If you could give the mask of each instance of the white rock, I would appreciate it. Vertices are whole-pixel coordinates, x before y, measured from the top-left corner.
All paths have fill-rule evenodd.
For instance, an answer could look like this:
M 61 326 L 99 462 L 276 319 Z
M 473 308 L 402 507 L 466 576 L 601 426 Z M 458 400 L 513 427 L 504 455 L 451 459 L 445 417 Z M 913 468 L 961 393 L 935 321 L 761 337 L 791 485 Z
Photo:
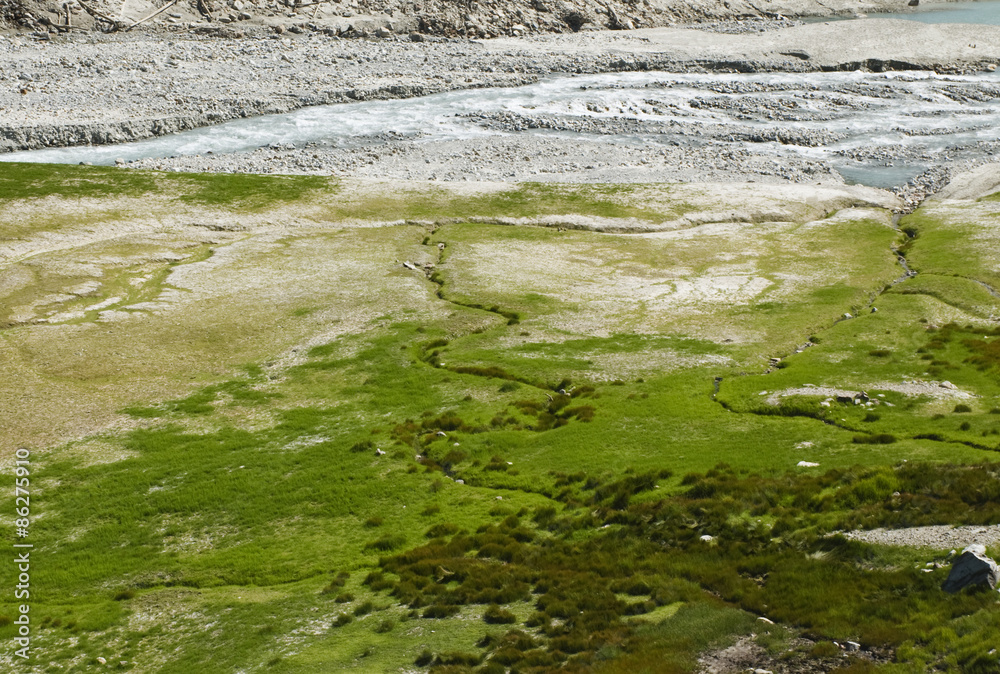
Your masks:
M 818 463 L 806 461 L 802 460 L 804 461 L 799 461 L 797 464 L 798 467 L 818 467 L 819 465 Z
M 700 536 L 700 540 L 704 542 L 711 542 L 714 538 L 710 535 L 705 534 L 705 535 Z

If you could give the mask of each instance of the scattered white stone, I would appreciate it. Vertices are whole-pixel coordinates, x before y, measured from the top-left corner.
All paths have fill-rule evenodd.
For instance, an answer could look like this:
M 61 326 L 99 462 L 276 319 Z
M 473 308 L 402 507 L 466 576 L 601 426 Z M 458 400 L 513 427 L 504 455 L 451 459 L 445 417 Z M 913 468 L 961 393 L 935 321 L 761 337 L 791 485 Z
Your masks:
M 939 387 L 951 390 L 956 390 L 957 386 L 946 380 L 939 383 Z
M 768 391 L 765 390 L 760 392 L 759 391 L 758 395 L 763 396 L 768 394 Z
M 713 536 L 705 534 L 705 535 L 700 536 L 700 540 L 704 542 L 710 542 L 713 540 Z
M 102 657 L 98 657 L 97 660 L 99 664 L 103 665 L 107 663 L 106 659 Z
M 463 479 L 458 479 L 454 481 L 458 484 L 465 484 Z
M 813 462 L 806 461 L 802 460 L 804 461 L 799 461 L 797 464 L 798 467 L 818 467 L 820 464 Z
M 844 319 L 850 319 L 854 317 L 849 313 L 844 313 L 843 316 Z
M 856 642 L 851 641 L 847 641 L 845 644 L 846 650 L 850 652 L 854 652 L 860 650 L 860 644 Z
M 761 621 L 765 623 L 773 625 L 774 624 L 776 624 L 771 620 L 762 616 L 761 616 L 756 619 L 759 621 Z

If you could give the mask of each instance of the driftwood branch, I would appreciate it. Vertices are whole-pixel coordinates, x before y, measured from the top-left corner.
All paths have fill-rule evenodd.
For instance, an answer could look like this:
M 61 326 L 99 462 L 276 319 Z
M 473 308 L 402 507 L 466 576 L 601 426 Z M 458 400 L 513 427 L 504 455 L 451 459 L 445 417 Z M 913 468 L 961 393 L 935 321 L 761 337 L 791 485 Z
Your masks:
M 212 15 L 210 6 L 209 5 L 209 0 L 197 0 L 197 7 L 200 13 L 207 17 L 210 21 L 214 19 Z
M 119 30 L 122 24 L 118 20 L 114 19 L 91 7 L 82 0 L 76 0 L 86 12 L 97 20 L 106 22 L 115 30 Z
M 305 4 L 294 5 L 295 11 L 317 5 L 325 4 L 329 2 L 339 2 L 339 0 L 314 0 L 313 2 L 309 2 Z
M 176 4 L 177 0 L 171 0 L 171 1 L 153 13 L 143 18 L 136 21 L 127 27 L 125 30 L 128 31 L 141 24 L 157 16 Z

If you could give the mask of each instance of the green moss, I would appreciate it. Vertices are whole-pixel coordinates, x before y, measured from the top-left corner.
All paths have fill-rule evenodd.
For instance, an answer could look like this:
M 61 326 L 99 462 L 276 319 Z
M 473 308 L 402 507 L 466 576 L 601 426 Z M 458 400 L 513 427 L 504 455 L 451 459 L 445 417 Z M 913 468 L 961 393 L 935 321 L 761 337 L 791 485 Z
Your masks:
M 58 164 L 16 163 L 2 162 L 0 166 L 0 201 L 11 201 L 21 199 L 31 199 L 53 196 L 68 198 L 96 198 L 120 196 L 137 196 L 154 191 L 158 185 L 156 174 L 99 166 L 75 166 Z
M 280 204 L 302 200 L 316 193 L 330 192 L 335 186 L 329 179 L 319 176 L 293 175 L 215 174 L 183 174 L 169 173 L 162 176 L 167 186 L 172 184 L 183 192 L 179 197 L 182 202 L 211 206 L 234 207 L 249 211 L 257 211 Z

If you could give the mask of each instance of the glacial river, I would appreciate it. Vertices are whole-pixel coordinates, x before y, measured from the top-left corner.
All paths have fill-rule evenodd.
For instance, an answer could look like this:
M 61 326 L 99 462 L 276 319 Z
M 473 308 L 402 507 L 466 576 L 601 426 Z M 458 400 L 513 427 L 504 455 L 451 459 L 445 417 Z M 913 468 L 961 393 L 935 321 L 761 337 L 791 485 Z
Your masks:
M 337 147 L 377 144 L 379 135 L 402 134 L 417 143 L 507 134 L 555 134 L 606 143 L 655 145 L 714 144 L 778 156 L 796 155 L 829 163 L 849 180 L 882 187 L 898 185 L 933 165 L 994 154 L 1000 149 L 1000 72 L 963 76 L 918 72 L 867 73 L 858 71 L 833 73 L 687 74 L 652 72 L 551 77 L 530 86 L 454 91 L 415 99 L 367 102 L 306 108 L 291 113 L 244 119 L 133 143 L 110 146 L 60 148 L 1 155 L 1 161 L 113 164 L 116 159 L 158 158 L 194 154 L 243 152 L 266 146 L 317 143 Z M 895 16 L 922 20 L 945 19 L 963 15 L 980 23 L 1000 23 L 1000 1 L 951 5 L 946 9 Z

